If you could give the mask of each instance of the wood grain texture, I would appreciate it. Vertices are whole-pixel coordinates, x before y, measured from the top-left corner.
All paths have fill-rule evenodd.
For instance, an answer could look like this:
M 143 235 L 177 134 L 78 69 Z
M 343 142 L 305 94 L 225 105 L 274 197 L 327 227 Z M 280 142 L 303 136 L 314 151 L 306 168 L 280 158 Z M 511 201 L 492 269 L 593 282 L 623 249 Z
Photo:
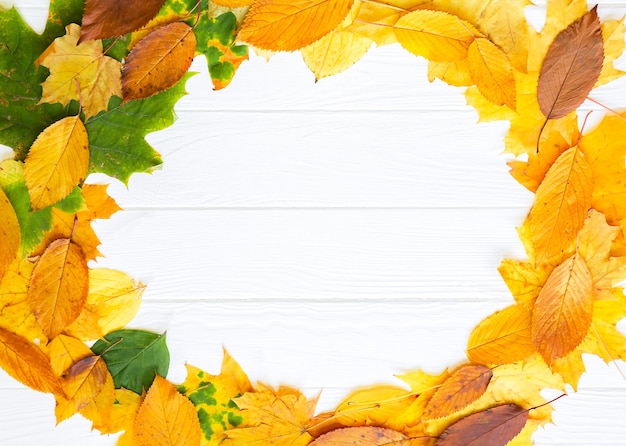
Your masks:
M 393 375 L 421 367 L 432 374 L 462 361 L 469 331 L 483 318 L 513 301 L 495 268 L 504 257 L 524 257 L 515 230 L 530 207 L 532 196 L 508 176 L 501 140 L 507 127 L 501 123 L 476 124 L 477 114 L 465 104 L 462 90 L 426 80 L 425 63 L 395 46 L 374 49 L 348 72 L 316 83 L 298 55 L 278 54 L 268 63 L 254 56 L 243 65 L 228 89 L 212 92 L 203 59 L 195 60 L 192 69 L 202 72 L 188 81 L 189 94 L 177 105 L 178 122 L 171 128 L 147 137 L 166 160 L 162 171 L 131 177 L 129 189 L 115 182 L 109 191 L 126 210 L 96 225 L 105 257 L 92 265 L 117 268 L 148 284 L 142 308 L 130 327 L 166 331 L 172 355 L 170 379 L 183 382 L 185 361 L 217 374 L 225 346 L 254 381 L 294 385 L 313 397 L 323 388 L 320 409 L 330 409 L 354 387 L 376 383 L 400 383 Z M 588 373 L 581 378 L 580 392 L 557 401 L 556 423 L 535 435 L 537 446 L 602 444 L 612 446 L 625 444 L 626 384 L 614 367 L 588 357 Z M 100 436 L 77 416 L 55 427 L 53 399 L 24 388 L 0 371 L 0 445 L 114 445 L 116 436 Z M 592 96 L 610 106 L 621 105 L 625 83 L 604 86 Z M 598 13 L 615 17 L 626 12 L 625 1 L 601 0 Z M 45 16 L 45 0 L 20 0 L 21 11 L 30 16 Z

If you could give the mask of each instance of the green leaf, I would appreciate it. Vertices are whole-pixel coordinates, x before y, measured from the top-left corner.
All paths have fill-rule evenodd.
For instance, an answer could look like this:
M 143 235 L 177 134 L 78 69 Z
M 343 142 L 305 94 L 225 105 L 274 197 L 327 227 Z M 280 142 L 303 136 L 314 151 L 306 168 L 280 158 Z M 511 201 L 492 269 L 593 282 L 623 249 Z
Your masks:
M 80 211 L 85 209 L 86 205 L 84 198 L 82 194 L 82 189 L 78 186 L 72 190 L 70 194 L 52 206 L 66 213 L 73 214 Z
M 113 379 L 116 388 L 125 388 L 140 394 L 149 388 L 157 375 L 166 377 L 169 367 L 170 356 L 166 343 L 165 333 L 161 334 L 146 331 L 129 329 L 123 329 L 107 334 L 104 340 L 97 341 L 91 349 L 94 353 L 102 356 Z
M 121 98 L 113 97 L 110 102 L 108 111 L 99 114 L 89 119 L 85 125 L 89 136 L 90 148 L 90 171 L 103 173 L 116 178 L 127 184 L 131 174 L 137 172 L 151 172 L 163 163 L 161 157 L 144 138 L 148 133 L 166 128 L 174 123 L 176 117 L 173 108 L 176 102 L 186 94 L 185 83 L 194 73 L 187 73 L 178 83 L 169 89 L 144 99 L 121 102 Z

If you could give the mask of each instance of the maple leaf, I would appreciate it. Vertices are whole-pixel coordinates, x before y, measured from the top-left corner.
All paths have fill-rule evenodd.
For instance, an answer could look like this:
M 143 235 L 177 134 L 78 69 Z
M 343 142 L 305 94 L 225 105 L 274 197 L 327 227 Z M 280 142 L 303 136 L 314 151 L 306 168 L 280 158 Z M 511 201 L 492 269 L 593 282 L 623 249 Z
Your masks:
M 50 74 L 42 84 L 43 92 L 40 102 L 69 104 L 70 100 L 79 101 L 87 119 L 106 109 L 111 96 L 122 96 L 121 79 L 121 63 L 114 59 L 103 54 L 103 46 L 101 41 L 79 42 L 82 28 L 74 23 L 67 26 L 65 35 L 56 39 L 39 57 L 35 62 L 44 66 L 50 70 Z
M 184 446 L 200 444 L 201 434 L 200 424 L 196 415 L 196 410 L 191 401 L 177 391 L 175 386 L 162 377 L 157 375 L 137 413 L 133 429 L 136 446 Z
M 306 430 L 311 421 L 317 400 L 308 401 L 299 391 L 283 386 L 276 391 L 260 383 L 255 392 L 248 392 L 233 400 L 242 412 L 243 423 L 235 429 L 226 430 L 223 434 L 223 446 L 246 444 L 251 445 L 302 446 L 309 444 L 313 438 Z
M 13 206 L 4 192 L 0 188 L 0 246 L 2 246 L 2 250 L 0 250 L 0 280 L 3 277 L 18 253 L 21 239 L 19 222 Z
M 125 431 L 124 435 L 126 439 L 132 439 L 133 435 L 132 430 L 137 412 L 141 404 L 143 397 L 130 390 L 121 388 L 123 389 L 115 389 L 114 394 L 114 399 L 108 419 L 97 418 L 93 419 L 93 428 L 98 430 L 104 434 Z
M 291 51 L 300 49 L 320 39 L 338 26 L 348 14 L 355 0 L 268 0 L 266 1 L 253 3 L 238 34 L 237 39 L 258 48 L 276 51 Z
M 312 446 L 335 446 L 341 444 L 348 444 L 356 446 L 380 446 L 393 444 L 401 445 L 403 440 L 407 440 L 407 437 L 401 433 L 393 430 L 376 427 L 355 427 L 353 428 L 346 428 L 335 430 L 321 436 L 309 444 Z
M 231 399 L 253 390 L 248 378 L 237 362 L 224 349 L 224 356 L 220 375 L 211 375 L 186 363 L 187 375 L 185 382 L 177 389 L 190 399 L 195 405 L 203 434 L 201 445 L 206 446 L 219 444 L 218 439 L 222 432 L 240 425 L 243 420 L 241 415 L 232 402 Z
M 163 5 L 166 0 L 145 0 L 138 3 L 121 0 L 86 0 L 82 24 L 83 27 L 80 41 L 99 39 L 120 36 L 136 30 L 140 28 L 156 15 Z

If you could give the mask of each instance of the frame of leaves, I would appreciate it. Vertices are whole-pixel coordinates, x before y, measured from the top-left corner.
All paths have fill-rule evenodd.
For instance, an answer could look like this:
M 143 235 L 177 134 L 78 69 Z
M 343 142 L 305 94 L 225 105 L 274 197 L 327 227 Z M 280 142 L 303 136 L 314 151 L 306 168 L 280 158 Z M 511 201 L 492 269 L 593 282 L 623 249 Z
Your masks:
M 54 393 L 58 423 L 79 412 L 103 433 L 122 432 L 119 445 L 230 445 L 253 444 L 300 445 L 528 445 L 535 429 L 551 420 L 551 406 L 539 393 L 544 387 L 564 391 L 567 383 L 575 389 L 584 368 L 581 355 L 589 352 L 609 361 L 626 358 L 626 339 L 615 326 L 626 314 L 626 296 L 617 284 L 626 277 L 626 209 L 625 158 L 626 114 L 610 113 L 593 131 L 581 135 L 577 110 L 592 89 L 624 75 L 612 64 L 625 50 L 623 20 L 601 21 L 583 0 L 550 0 L 541 33 L 528 26 L 523 12 L 528 0 L 511 0 L 503 7 L 490 0 L 155 0 L 136 3 L 119 0 L 52 0 L 47 25 L 41 36 L 28 27 L 15 9 L 0 11 L 0 142 L 14 149 L 15 158 L 0 163 L 0 366 L 16 379 L 35 390 Z M 296 389 L 253 386 L 239 365 L 225 352 L 221 375 L 213 376 L 188 364 L 188 378 L 178 387 L 166 380 L 170 358 L 163 334 L 123 328 L 136 314 L 144 287 L 120 271 L 86 266 L 100 254 L 91 222 L 120 210 L 103 186 L 84 184 L 87 174 L 97 171 L 127 182 L 133 172 L 149 172 L 162 162 L 144 136 L 173 124 L 173 106 L 183 94 L 192 58 L 205 54 L 215 89 L 226 87 L 248 53 L 247 44 L 264 51 L 299 51 L 317 78 L 339 73 L 358 61 L 372 46 L 396 43 L 429 61 L 428 77 L 466 88 L 466 98 L 484 120 L 509 120 L 511 125 L 504 142 L 506 150 L 519 158 L 509 163 L 513 177 L 535 194 L 535 202 L 519 231 L 529 259 L 525 261 L 504 259 L 499 270 L 516 302 L 481 321 L 468 338 L 467 362 L 433 376 L 418 370 L 401 377 L 410 387 L 377 386 L 355 391 L 329 413 L 315 414 L 315 404 Z

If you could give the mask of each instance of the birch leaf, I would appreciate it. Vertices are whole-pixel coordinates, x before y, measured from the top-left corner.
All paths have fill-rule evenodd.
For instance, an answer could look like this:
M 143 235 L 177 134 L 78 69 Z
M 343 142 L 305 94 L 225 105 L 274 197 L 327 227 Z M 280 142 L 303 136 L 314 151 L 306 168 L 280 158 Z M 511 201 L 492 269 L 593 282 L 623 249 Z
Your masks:
M 143 0 L 139 2 L 131 2 L 124 0 L 86 0 L 82 24 L 82 30 L 81 41 L 101 39 L 112 37 L 120 36 L 139 29 L 156 15 L 164 4 L 166 0 Z
M 316 80 L 343 72 L 361 59 L 367 52 L 370 48 L 373 42 L 371 39 L 351 32 L 343 31 L 332 31 L 319 40 L 301 49 L 302 56 L 309 69 L 315 74 Z
M 24 164 L 24 176 L 29 192 L 33 209 L 38 210 L 54 204 L 69 195 L 76 186 L 83 181 L 86 176 L 89 163 L 88 136 L 84 125 L 78 116 L 69 116 L 56 122 L 44 130 L 37 138 L 31 148 Z
M 505 105 L 513 110 L 516 110 L 516 85 L 511 63 L 507 55 L 499 48 L 489 40 L 484 38 L 477 38 L 469 47 L 468 52 L 469 68 L 472 78 L 483 96 L 496 105 Z

